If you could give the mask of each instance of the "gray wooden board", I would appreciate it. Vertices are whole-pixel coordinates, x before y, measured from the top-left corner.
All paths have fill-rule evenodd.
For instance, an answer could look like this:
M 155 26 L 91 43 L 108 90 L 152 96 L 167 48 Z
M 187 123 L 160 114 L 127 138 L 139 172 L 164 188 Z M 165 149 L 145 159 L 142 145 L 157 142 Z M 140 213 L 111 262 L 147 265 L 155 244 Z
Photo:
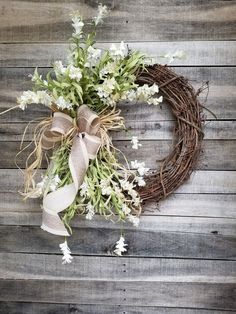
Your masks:
M 202 151 L 196 168 L 203 170 L 236 170 L 236 141 L 226 140 L 211 140 L 203 142 Z M 174 146 L 173 141 L 139 141 L 142 143 L 142 147 L 137 151 L 132 149 L 130 141 L 113 141 L 114 146 L 123 152 L 125 155 L 128 161 L 134 160 L 145 161 L 146 166 L 152 169 L 158 169 L 161 164 L 161 160 L 170 153 Z M 25 169 L 26 160 L 29 154 L 34 149 L 34 145 L 32 145 L 21 153 L 20 155 L 16 157 L 20 150 L 20 142 L 0 142 L 1 151 L 0 158 L 0 168 L 16 168 L 15 159 L 18 166 Z M 42 165 L 42 168 L 47 168 L 47 163 L 44 158 Z M 121 154 L 118 154 L 120 161 L 124 164 L 124 159 Z M 23 148 L 30 144 L 25 141 Z M 48 156 L 52 155 L 48 152 Z
M 171 219 L 167 216 L 155 216 L 146 214 L 140 218 L 140 222 L 138 230 L 172 232 L 200 233 L 203 234 L 215 234 L 229 236 L 236 236 L 236 219 L 227 218 L 183 217 L 172 217 Z M 11 226 L 15 225 L 20 226 L 40 226 L 42 219 L 42 213 L 33 213 L 1 212 L 0 215 L 0 225 L 7 225 Z M 112 228 L 115 230 L 120 230 L 122 224 L 119 223 L 114 225 L 114 223 L 106 220 L 104 217 L 97 215 L 90 221 L 86 220 L 83 216 L 75 217 L 71 223 L 71 227 L 80 228 L 108 229 Z M 137 227 L 132 226 L 130 223 L 124 223 L 124 227 L 137 232 Z M 113 220 L 118 220 L 114 215 Z
M 219 314 L 236 312 L 236 282 L 235 271 L 236 249 L 236 178 L 235 123 L 236 116 L 235 98 L 236 70 L 235 66 L 236 12 L 236 1 L 162 1 L 148 0 L 114 1 L 104 0 L 111 10 L 107 22 L 99 27 L 97 46 L 103 49 L 109 47 L 112 42 L 126 41 L 130 48 L 140 50 L 152 56 L 154 62 L 166 63 L 161 54 L 182 50 L 186 51 L 186 57 L 173 63 L 174 69 L 178 74 L 188 77 L 196 89 L 206 81 L 210 81 L 210 90 L 205 103 L 206 91 L 199 97 L 203 104 L 216 114 L 218 120 L 205 110 L 206 124 L 205 129 L 204 152 L 198 166 L 201 170 L 194 173 L 190 180 L 159 205 L 155 201 L 144 203 L 144 212 L 139 229 L 124 223 L 125 237 L 129 245 L 127 255 L 121 258 L 113 257 L 112 250 L 120 235 L 120 225 L 114 225 L 97 216 L 90 222 L 78 216 L 72 223 L 74 233 L 69 242 L 74 258 L 73 263 L 66 266 L 61 264 L 61 256 L 58 245 L 63 240 L 40 230 L 41 215 L 40 200 L 29 200 L 25 203 L 17 192 L 22 188 L 22 177 L 19 170 L 14 169 L 13 158 L 19 146 L 20 136 L 27 122 L 49 114 L 49 110 L 39 106 L 31 106 L 24 112 L 17 110 L 0 117 L 0 145 L 1 149 L 0 162 L 0 170 L 0 312 L 4 314 L 50 314 L 54 313 L 113 314 Z M 24 90 L 31 89 L 31 83 L 27 77 L 36 65 L 42 73 L 46 73 L 54 60 L 66 60 L 67 41 L 72 31 L 69 14 L 78 7 L 88 22 L 95 15 L 97 1 L 14 1 L 1 0 L 0 5 L 0 111 L 15 105 L 16 97 Z M 130 132 L 119 132 L 112 135 L 115 144 L 131 159 L 145 160 L 149 167 L 159 166 L 154 160 L 165 156 L 172 147 L 174 125 L 169 106 L 165 102 L 158 107 L 129 103 L 119 104 Z M 131 134 L 139 137 L 143 146 L 138 152 L 131 151 L 129 142 Z M 25 140 L 30 141 L 32 137 L 32 128 Z M 27 155 L 23 154 L 20 160 L 20 165 Z
M 178 189 L 178 193 L 188 193 L 193 194 L 197 193 L 210 194 L 219 194 L 217 193 L 229 194 L 236 193 L 236 171 L 204 171 L 198 170 L 193 173 L 189 180 L 185 183 Z M 15 193 L 21 189 L 23 185 L 23 178 L 22 174 L 19 170 L 13 169 L 0 169 L 0 183 L 1 193 L 6 193 L 11 192 Z M 42 171 L 38 170 L 38 176 L 40 179 L 40 174 L 42 174 Z
M 83 280 L 94 281 L 100 279 L 104 281 L 114 280 L 121 281 L 136 281 L 173 282 L 187 282 L 198 283 L 202 282 L 221 283 L 223 278 L 225 283 L 236 283 L 236 261 L 205 260 L 183 259 L 154 258 L 124 257 L 121 258 L 113 256 L 108 257 L 98 256 L 74 256 L 73 263 L 69 265 L 63 265 L 61 262 L 61 255 L 32 254 L 12 253 L 0 253 L 0 260 L 1 264 L 0 275 L 0 279 L 23 280 L 33 280 L 31 279 L 44 280 Z
M 106 281 L 98 280 L 94 281 L 62 280 L 46 280 L 42 281 L 36 280 L 13 280 L 7 279 L 0 281 L 0 290 L 1 292 L 0 299 L 6 301 L 24 301 L 39 302 L 66 303 L 96 304 L 129 305 L 186 307 L 197 308 L 222 309 L 236 309 L 235 293 L 236 283 L 178 283 L 161 282 L 123 281 Z
M 142 215 L 165 216 L 169 216 L 171 221 L 171 216 L 186 217 L 209 217 L 236 218 L 236 195 L 232 194 L 175 194 L 175 193 L 159 204 L 154 201 L 150 202 L 146 202 L 142 205 L 144 211 Z M 17 220 L 17 213 L 19 212 L 23 214 L 39 212 L 43 212 L 40 206 L 42 199 L 28 199 L 27 201 L 23 201 L 23 197 L 16 191 L 11 192 L 0 192 L 1 200 L 0 207 L 1 217 L 6 217 L 3 219 L 10 219 L 13 214 Z M 28 219 L 31 219 L 30 214 Z
M 201 98 L 204 105 L 214 112 L 218 119 L 236 119 L 235 103 L 236 93 L 234 87 L 236 83 L 236 67 L 179 67 L 174 70 L 179 74 L 189 78 L 192 84 L 197 88 L 201 87 L 206 81 L 210 81 L 210 87 L 207 102 L 205 103 L 207 91 L 203 92 Z M 23 91 L 32 88 L 32 83 L 27 76 L 33 72 L 33 68 L 0 68 L 0 110 L 2 111 L 16 105 L 16 97 L 20 95 Z M 142 104 L 123 104 L 119 105 L 126 120 L 149 121 L 172 120 L 174 119 L 171 115 L 169 106 L 165 103 L 159 106 L 150 106 Z M 29 121 L 48 115 L 50 111 L 42 106 L 29 106 L 29 108 L 24 112 L 17 110 L 10 112 L 0 117 L 0 122 L 12 122 Z M 205 113 L 208 119 L 215 119 L 207 110 Z M 39 70 L 40 73 L 46 73 L 49 69 L 44 68 Z
M 125 124 L 126 130 L 122 129 L 118 131 L 110 132 L 110 136 L 115 140 L 131 140 L 131 136 L 138 136 L 139 140 L 172 140 L 174 137 L 175 126 L 175 121 L 168 121 L 158 120 L 154 121 L 134 120 L 130 120 L 129 116 Z M 213 120 L 211 121 L 206 121 L 203 127 L 204 135 L 205 140 L 236 140 L 236 121 L 231 121 Z M 26 128 L 27 131 L 24 138 L 24 141 L 31 141 L 33 138 L 34 129 L 37 123 L 6 123 L 2 122 L 0 126 L 0 141 L 15 141 L 21 141 Z
M 102 2 L 108 5 L 111 10 L 110 14 L 105 23 L 98 28 L 97 32 L 99 41 L 115 41 L 126 40 L 135 41 L 198 40 L 231 40 L 236 39 L 235 20 L 235 16 L 236 6 L 235 1 L 226 1 L 220 0 L 212 2 L 201 2 L 193 0 L 189 1 L 173 1 L 167 0 L 160 2 L 153 0 L 147 0 L 144 7 L 142 0 L 133 0 L 127 1 L 125 0 L 115 1 L 106 0 Z M 85 20 L 89 20 L 96 15 L 97 2 L 93 1 L 74 1 L 66 2 L 62 0 L 55 2 L 51 0 L 46 2 L 24 1 L 14 1 L 2 0 L 1 3 L 2 8 L 0 16 L 1 20 L 0 35 L 0 42 L 59 42 L 67 40 L 71 36 L 72 30 L 70 23 L 70 14 L 74 9 L 79 9 Z
M 229 314 L 233 312 L 225 310 L 213 310 L 197 309 L 165 307 L 141 306 L 110 305 L 101 304 L 84 305 L 86 304 L 62 304 L 48 303 L 14 302 L 8 302 L 0 301 L 0 306 L 1 314 L 56 314 L 98 314 L 225 314 Z
M 206 259 L 219 259 L 236 260 L 236 236 L 231 236 L 212 233 L 207 234 L 190 232 L 167 231 L 136 229 L 127 224 L 124 228 L 125 236 L 128 246 L 128 256 L 151 257 L 191 258 Z M 39 226 L 9 226 L 0 226 L 0 234 L 1 238 L 0 249 L 3 252 L 34 253 L 42 253 L 49 254 L 58 253 L 58 244 L 61 238 L 50 234 L 40 229 Z M 110 228 L 91 228 L 87 225 L 87 227 L 73 228 L 73 236 L 69 239 L 70 248 L 74 254 L 85 255 L 108 255 L 112 254 L 115 242 L 118 240 L 121 231 L 118 227 L 110 226 Z
M 171 65 L 178 66 L 186 65 L 203 66 L 228 66 L 236 64 L 236 43 L 233 41 L 181 41 L 177 42 L 126 42 L 127 46 L 132 50 L 138 50 L 144 53 L 155 62 L 163 64 L 168 63 L 168 59 L 161 57 L 168 53 L 174 53 L 181 50 L 185 52 L 185 57 L 178 59 L 176 57 Z M 57 60 L 61 60 L 65 65 L 67 62 L 67 54 L 69 49 L 69 45 L 64 43 L 39 43 L 41 44 L 33 43 L 20 43 L 18 44 L 0 44 L 0 67 L 49 67 Z M 97 42 L 96 47 L 100 49 L 108 49 L 111 45 L 111 43 L 105 43 Z
M 146 311 L 153 313 L 154 309 L 149 305 L 166 306 L 186 306 L 194 308 L 196 305 L 202 308 L 221 308 L 222 304 L 217 301 L 218 289 L 225 289 L 221 302 L 227 302 L 226 308 L 233 309 L 235 305 L 232 296 L 236 285 L 235 269 L 236 265 L 234 261 L 222 261 L 179 259 L 131 258 L 79 256 L 74 256 L 73 264 L 67 265 L 61 265 L 61 255 L 18 254 L 0 253 L 0 261 L 2 266 L 0 272 L 0 284 L 1 288 L 0 299 L 5 301 L 10 298 L 5 291 L 6 287 L 12 287 L 14 293 L 12 299 L 17 301 L 58 302 L 75 302 L 73 298 L 77 298 L 76 302 L 83 304 L 96 302 L 101 304 L 98 313 L 104 308 L 104 313 L 113 307 L 107 308 L 108 304 L 122 304 L 123 311 L 138 311 L 142 314 L 145 308 L 131 308 L 125 304 L 147 306 Z M 141 289 L 133 290 L 136 285 L 144 287 L 151 287 L 158 292 L 151 292 L 150 299 Z M 189 292 L 185 296 L 180 292 L 187 287 L 195 294 L 189 298 Z M 169 292 L 167 296 L 160 298 L 159 286 Z M 61 291 L 65 291 L 63 300 L 59 300 L 57 296 Z M 173 308 L 167 309 L 164 313 L 175 313 Z M 112 294 L 106 288 L 112 283 Z M 47 298 L 42 292 L 43 288 L 49 294 Z M 103 294 L 102 299 L 98 290 L 102 288 Z M 172 294 L 171 289 L 175 290 L 175 298 Z M 200 288 L 208 287 L 201 292 Z M 34 292 L 30 293 L 30 285 Z M 62 288 L 57 288 L 60 282 Z M 94 292 L 89 294 L 88 289 Z M 78 290 L 74 287 L 78 284 Z M 38 290 L 34 290 L 37 284 Z

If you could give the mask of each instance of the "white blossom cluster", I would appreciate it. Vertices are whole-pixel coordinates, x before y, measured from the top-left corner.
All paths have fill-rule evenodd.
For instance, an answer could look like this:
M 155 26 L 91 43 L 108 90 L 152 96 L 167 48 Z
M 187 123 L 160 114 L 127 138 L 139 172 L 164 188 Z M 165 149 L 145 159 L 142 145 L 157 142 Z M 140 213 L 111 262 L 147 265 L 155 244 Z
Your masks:
M 47 176 L 42 176 L 42 180 L 36 184 L 36 188 L 38 192 L 39 196 L 43 194 L 45 190 L 51 191 L 55 191 L 58 187 L 58 186 L 61 182 L 61 181 L 58 175 L 57 175 L 50 177 L 46 175 Z
M 87 56 L 87 62 L 85 63 L 85 67 L 91 67 L 96 65 L 101 56 L 102 51 L 100 50 L 102 49 L 98 49 L 91 46 L 89 46 L 87 50 L 88 55 Z
M 72 109 L 73 104 L 65 100 L 63 96 L 61 96 L 55 100 L 55 104 L 56 104 L 58 108 L 63 110 L 66 109 Z
M 100 99 L 106 104 L 111 105 L 109 106 L 114 106 L 116 102 L 119 98 L 119 95 L 117 99 L 116 96 L 116 94 L 113 94 L 113 92 L 117 86 L 117 83 L 114 77 L 110 78 L 105 78 L 102 84 L 101 84 L 96 87 L 97 93 Z
M 95 214 L 95 209 L 93 205 L 92 206 L 91 202 L 87 202 L 89 203 L 86 205 L 86 219 L 91 220 Z
M 85 196 L 88 195 L 88 186 L 86 182 L 83 182 L 81 186 L 80 187 L 80 194 L 81 196 Z
M 122 99 L 125 100 L 131 101 L 146 102 L 150 105 L 156 105 L 160 104 L 163 100 L 163 98 L 162 96 L 158 97 L 154 97 L 159 91 L 158 85 L 154 83 L 151 87 L 147 84 L 142 85 L 144 86 L 140 86 L 135 89 L 132 89 L 126 92 L 122 95 Z
M 53 99 L 52 98 L 45 90 L 35 92 L 28 90 L 29 91 L 24 91 L 21 96 L 17 98 L 17 100 L 20 109 L 24 110 L 28 107 L 26 106 L 33 103 L 36 104 L 42 104 L 48 107 L 50 107 L 51 104 Z
M 78 11 L 76 12 L 71 15 L 72 21 L 72 25 L 74 29 L 74 31 L 73 36 L 78 37 L 80 38 L 82 34 L 82 29 L 84 25 L 84 21 L 83 23 L 82 18 Z
M 55 61 L 53 65 L 54 71 L 57 77 L 68 74 L 68 76 L 72 79 L 77 81 L 78 83 L 82 77 L 82 73 L 80 68 L 75 66 L 71 64 L 68 65 L 68 67 L 64 67 L 62 63 L 62 61 L 58 60 L 60 61 Z
M 121 235 L 119 240 L 117 241 L 115 246 L 114 253 L 118 256 L 122 256 L 123 253 L 127 251 L 126 247 L 128 246 L 125 242 L 125 240 L 123 236 Z
M 94 21 L 95 26 L 96 26 L 100 23 L 102 23 L 104 18 L 107 16 L 109 11 L 108 10 L 107 6 L 103 5 L 100 3 L 98 6 L 98 15 L 93 19 Z
M 35 92 L 31 91 L 24 91 L 20 97 L 19 96 L 17 100 L 20 109 L 25 110 L 27 106 L 28 105 L 33 103 L 36 104 L 42 104 L 48 107 L 50 107 L 52 103 L 55 103 L 59 109 L 71 109 L 73 105 L 73 104 L 65 100 L 63 96 L 59 96 L 56 100 L 45 91 L 43 90 Z
M 123 59 L 127 56 L 128 52 L 127 46 L 122 40 L 118 47 L 114 44 L 112 44 L 109 50 L 110 54 L 111 57 L 115 60 Z
M 132 136 L 131 142 L 132 146 L 132 149 L 136 149 L 136 150 L 143 145 L 140 143 L 139 144 L 139 140 L 137 136 Z
M 185 52 L 181 50 L 179 50 L 174 53 L 168 53 L 163 56 L 163 58 L 167 59 L 167 61 L 169 64 L 173 62 L 176 59 L 181 59 L 185 57 Z
M 63 254 L 62 260 L 62 264 L 64 264 L 71 263 L 73 258 L 71 255 L 71 251 L 69 247 L 68 246 L 66 239 L 65 242 L 61 243 L 59 246 Z
M 135 178 L 135 182 L 137 182 L 138 186 L 145 186 L 146 184 L 145 179 L 144 181 L 144 176 L 148 173 L 150 169 L 145 167 L 145 163 L 143 162 L 138 162 L 136 159 L 135 161 L 131 161 L 131 168 L 135 170 L 137 174 Z
M 109 62 L 100 70 L 99 77 L 100 75 L 100 79 L 104 79 L 108 74 L 113 74 L 115 71 L 117 65 L 116 62 Z
M 120 184 L 123 190 L 126 191 L 131 198 L 131 205 L 132 203 L 134 207 L 139 207 L 141 203 L 141 200 L 138 194 L 134 188 L 135 188 L 135 185 L 127 180 L 123 179 L 124 180 L 120 180 Z

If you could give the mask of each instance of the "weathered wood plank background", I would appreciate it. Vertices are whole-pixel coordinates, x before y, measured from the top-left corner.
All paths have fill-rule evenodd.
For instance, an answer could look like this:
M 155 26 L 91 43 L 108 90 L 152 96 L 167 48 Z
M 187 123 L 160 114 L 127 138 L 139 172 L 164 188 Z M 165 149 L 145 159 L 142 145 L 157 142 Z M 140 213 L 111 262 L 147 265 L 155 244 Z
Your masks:
M 14 157 L 19 148 L 22 132 L 29 121 L 47 114 L 47 110 L 38 107 L 25 112 L 15 111 L 0 117 L 0 150 L 0 312 L 4 314 L 53 314 L 71 313 L 96 314 L 133 314 L 137 313 L 202 314 L 236 312 L 236 123 L 236 94 L 235 90 L 236 76 L 236 1 L 166 0 L 107 0 L 102 2 L 110 7 L 111 13 L 106 23 L 98 29 L 98 46 L 104 48 L 115 42 L 122 40 L 128 42 L 130 47 L 149 53 L 157 62 L 164 62 L 160 57 L 165 52 L 174 52 L 179 49 L 186 50 L 185 60 L 177 60 L 172 64 L 177 73 L 187 76 L 198 89 L 206 80 L 211 83 L 206 105 L 216 115 L 217 119 L 206 111 L 205 137 L 202 156 L 197 170 L 190 180 L 159 206 L 154 202 L 144 205 L 145 211 L 138 230 L 129 225 L 125 226 L 129 250 L 125 257 L 119 258 L 112 256 L 112 247 L 119 234 L 119 226 L 107 222 L 98 217 L 90 223 L 81 218 L 73 221 L 74 233 L 70 245 L 75 256 L 72 264 L 67 266 L 61 265 L 61 257 L 58 252 L 59 239 L 40 230 L 41 209 L 37 200 L 23 202 L 17 192 L 22 187 L 22 177 L 14 162 Z M 71 29 L 69 15 L 74 9 L 79 9 L 88 21 L 94 15 L 97 5 L 95 0 L 18 1 L 0 0 L 0 110 L 15 106 L 15 99 L 21 91 L 31 87 L 27 76 L 37 65 L 44 74 L 56 59 L 65 60 Z M 171 150 L 174 122 L 166 103 L 159 108 L 142 105 L 121 105 L 129 129 L 140 137 L 144 148 L 138 151 L 138 155 L 129 149 L 129 136 L 123 132 L 113 134 L 114 143 L 122 149 L 130 160 L 137 158 L 145 161 L 152 169 L 159 165 L 158 161 Z M 17 161 L 22 167 L 27 151 Z M 31 141 L 33 124 L 25 140 Z M 206 94 L 201 94 L 201 100 L 205 102 Z

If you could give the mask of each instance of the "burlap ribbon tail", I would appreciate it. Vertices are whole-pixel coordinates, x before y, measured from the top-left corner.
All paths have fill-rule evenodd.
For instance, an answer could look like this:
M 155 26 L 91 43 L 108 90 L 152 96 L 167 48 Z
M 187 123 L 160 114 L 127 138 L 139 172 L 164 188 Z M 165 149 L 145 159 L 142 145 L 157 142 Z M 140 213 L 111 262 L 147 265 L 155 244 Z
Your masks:
M 78 132 L 74 137 L 68 162 L 70 171 L 72 176 L 73 182 L 45 195 L 43 199 L 43 208 L 42 229 L 52 234 L 64 236 L 69 236 L 69 234 L 58 214 L 72 204 L 83 181 L 89 164 L 89 159 L 95 159 L 101 144 L 101 139 L 99 134 L 100 122 L 99 117 L 94 112 L 89 109 L 87 105 L 81 105 L 77 112 L 77 122 Z M 67 134 L 70 129 L 74 126 L 72 118 L 67 114 L 60 112 L 54 112 L 53 119 L 50 128 L 44 132 L 41 143 L 43 148 L 47 150 L 53 148 L 56 142 L 61 140 L 62 136 Z

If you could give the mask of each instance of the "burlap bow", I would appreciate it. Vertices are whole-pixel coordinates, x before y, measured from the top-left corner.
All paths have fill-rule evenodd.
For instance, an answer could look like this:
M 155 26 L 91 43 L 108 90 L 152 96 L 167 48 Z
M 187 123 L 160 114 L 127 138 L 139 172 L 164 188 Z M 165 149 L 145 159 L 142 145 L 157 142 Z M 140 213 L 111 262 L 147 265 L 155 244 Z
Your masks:
M 89 163 L 89 159 L 94 159 L 96 156 L 101 144 L 101 139 L 99 135 L 100 121 L 98 116 L 85 105 L 82 105 L 77 112 L 77 122 L 78 132 L 74 137 L 68 162 L 73 181 L 73 183 L 64 186 L 44 196 L 43 201 L 43 215 L 41 228 L 46 231 L 53 234 L 65 236 L 70 236 L 59 216 L 58 213 L 66 209 L 74 200 L 80 187 L 83 182 Z M 44 132 L 42 139 L 42 147 L 45 149 L 51 149 L 57 141 L 61 140 L 61 135 L 66 135 L 71 128 L 73 128 L 73 119 L 66 114 L 59 112 L 55 112 L 50 129 Z

